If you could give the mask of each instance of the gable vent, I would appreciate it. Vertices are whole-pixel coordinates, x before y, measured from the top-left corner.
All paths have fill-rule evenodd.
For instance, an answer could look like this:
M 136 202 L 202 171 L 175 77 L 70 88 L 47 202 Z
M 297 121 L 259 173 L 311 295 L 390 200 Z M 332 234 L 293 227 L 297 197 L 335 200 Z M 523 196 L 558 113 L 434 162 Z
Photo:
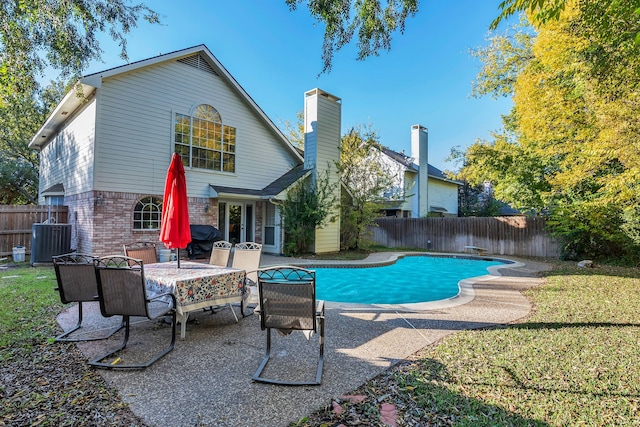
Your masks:
M 218 76 L 218 74 L 200 54 L 196 54 L 185 58 L 179 59 L 177 61 L 209 73 Z

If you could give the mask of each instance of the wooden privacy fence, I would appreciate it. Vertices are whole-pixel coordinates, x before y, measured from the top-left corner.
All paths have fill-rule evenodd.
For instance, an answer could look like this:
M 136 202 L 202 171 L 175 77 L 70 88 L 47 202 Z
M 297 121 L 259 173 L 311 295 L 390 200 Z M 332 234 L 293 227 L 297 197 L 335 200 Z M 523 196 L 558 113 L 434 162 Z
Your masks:
M 10 205 L 0 205 L 0 256 L 12 255 L 14 246 L 25 246 L 25 254 L 31 254 L 32 223 L 67 223 L 68 219 L 68 207 L 63 206 Z
M 407 248 L 426 249 L 439 252 L 461 253 L 467 252 L 466 245 L 486 248 L 488 254 L 553 258 L 559 256 L 559 243 L 545 229 L 545 220 L 541 218 L 511 217 L 471 217 L 467 218 L 380 218 L 376 220 L 377 226 L 369 228 L 373 232 L 372 241 L 376 244 L 393 248 Z

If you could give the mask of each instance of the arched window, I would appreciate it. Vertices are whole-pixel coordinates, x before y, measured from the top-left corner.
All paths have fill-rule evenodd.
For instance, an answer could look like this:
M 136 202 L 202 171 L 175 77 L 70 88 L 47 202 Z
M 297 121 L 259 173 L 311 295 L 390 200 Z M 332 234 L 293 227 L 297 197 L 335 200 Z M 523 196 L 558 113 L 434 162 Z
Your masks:
M 134 209 L 133 224 L 133 230 L 156 230 L 160 229 L 162 209 L 162 200 L 157 197 L 149 196 L 143 198 L 138 201 Z
M 235 161 L 236 129 L 229 126 L 223 125 L 219 112 L 211 106 L 206 104 L 201 104 L 194 109 L 193 116 L 176 113 L 174 127 L 175 152 L 180 155 L 185 166 L 224 172 L 235 172 Z

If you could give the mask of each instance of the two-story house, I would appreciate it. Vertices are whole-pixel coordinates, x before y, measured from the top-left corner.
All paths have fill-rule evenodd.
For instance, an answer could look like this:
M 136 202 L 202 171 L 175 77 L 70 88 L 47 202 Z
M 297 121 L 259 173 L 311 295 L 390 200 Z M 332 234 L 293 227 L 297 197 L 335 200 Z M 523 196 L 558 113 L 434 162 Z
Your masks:
M 80 91 L 72 90 L 67 94 L 30 142 L 30 147 L 40 150 L 40 175 L 39 204 L 63 204 L 69 207 L 69 221 L 72 225 L 72 248 L 80 252 L 101 255 L 121 252 L 123 244 L 135 241 L 158 241 L 165 176 L 173 152 L 179 153 L 185 166 L 190 220 L 191 224 L 208 224 L 217 227 L 225 239 L 233 242 L 254 241 L 262 243 L 264 252 L 281 253 L 284 234 L 276 201 L 285 198 L 287 189 L 299 179 L 309 179 L 329 162 L 339 158 L 342 100 L 317 88 L 304 93 L 305 131 L 305 151 L 304 158 L 208 49 L 200 45 L 85 76 L 78 83 Z M 339 221 L 317 231 L 314 253 L 339 251 Z

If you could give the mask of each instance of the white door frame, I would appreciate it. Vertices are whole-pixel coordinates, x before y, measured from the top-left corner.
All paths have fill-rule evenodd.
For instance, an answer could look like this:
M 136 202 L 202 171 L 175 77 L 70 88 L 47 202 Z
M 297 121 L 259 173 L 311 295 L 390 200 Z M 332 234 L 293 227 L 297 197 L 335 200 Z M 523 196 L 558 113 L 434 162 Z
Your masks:
M 281 243 L 281 219 L 280 210 L 277 205 L 270 203 L 272 202 L 266 201 L 263 213 L 263 228 L 262 232 L 263 240 L 263 251 L 265 252 L 278 254 L 282 252 Z M 272 228 L 272 231 L 267 229 Z
M 225 211 L 224 218 L 225 222 L 224 229 L 224 239 L 234 244 L 247 241 L 247 235 L 250 241 L 255 241 L 255 223 L 256 219 L 255 210 L 255 203 L 241 200 L 219 200 L 219 203 L 224 203 L 225 207 Z M 251 229 L 247 234 L 247 223 Z M 247 218 L 247 212 L 251 215 Z

